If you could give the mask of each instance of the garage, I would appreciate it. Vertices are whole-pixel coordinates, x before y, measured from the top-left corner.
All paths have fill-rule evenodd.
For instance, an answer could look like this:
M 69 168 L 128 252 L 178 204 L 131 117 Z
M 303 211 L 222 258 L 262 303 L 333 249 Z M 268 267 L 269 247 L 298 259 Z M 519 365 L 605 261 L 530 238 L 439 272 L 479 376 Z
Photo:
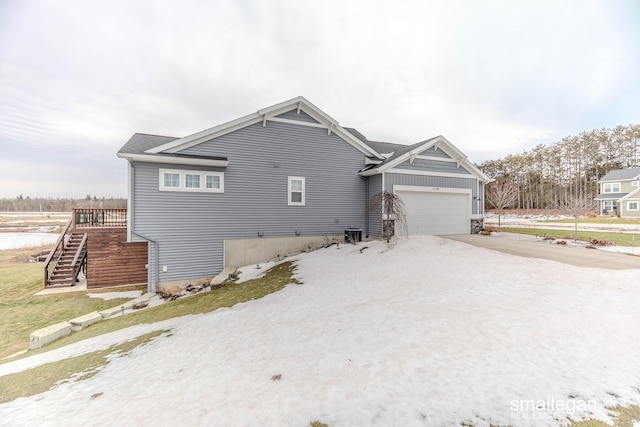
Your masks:
M 413 190 L 408 190 L 405 189 L 395 191 L 401 197 L 405 205 L 406 218 L 409 235 L 436 235 L 469 234 L 470 228 L 471 204 L 470 199 L 471 195 L 469 190 L 452 189 L 420 188 Z

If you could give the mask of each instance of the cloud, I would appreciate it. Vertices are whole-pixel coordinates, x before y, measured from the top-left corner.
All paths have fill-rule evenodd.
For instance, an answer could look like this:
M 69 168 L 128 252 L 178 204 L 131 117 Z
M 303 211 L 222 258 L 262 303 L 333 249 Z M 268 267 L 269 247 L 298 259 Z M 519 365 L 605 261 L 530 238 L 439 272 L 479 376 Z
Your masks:
M 633 0 L 612 3 L 603 1 L 514 3 L 506 1 L 357 1 L 297 2 L 293 1 L 135 2 L 116 0 L 108 2 L 4 2 L 0 7 L 0 119 L 0 143 L 13 164 L 32 165 L 42 171 L 66 171 L 40 178 L 25 178 L 11 164 L 0 185 L 0 197 L 40 193 L 40 189 L 77 194 L 120 195 L 126 191 L 126 162 L 115 158 L 115 153 L 135 131 L 182 137 L 301 94 L 345 125 L 356 127 L 371 139 L 413 143 L 442 133 L 478 163 L 585 130 L 639 121 L 640 55 L 638 51 L 640 9 Z M 60 185 L 47 186 L 54 178 Z

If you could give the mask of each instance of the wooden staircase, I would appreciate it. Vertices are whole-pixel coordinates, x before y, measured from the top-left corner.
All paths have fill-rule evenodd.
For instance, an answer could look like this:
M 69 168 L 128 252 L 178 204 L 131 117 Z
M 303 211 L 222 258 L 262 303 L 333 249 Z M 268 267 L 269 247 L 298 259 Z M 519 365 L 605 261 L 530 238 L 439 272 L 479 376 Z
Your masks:
M 86 259 L 87 249 L 87 234 L 72 229 L 70 221 L 64 229 L 54 247 L 45 261 L 44 269 L 45 277 L 45 287 L 74 286 L 83 265 Z

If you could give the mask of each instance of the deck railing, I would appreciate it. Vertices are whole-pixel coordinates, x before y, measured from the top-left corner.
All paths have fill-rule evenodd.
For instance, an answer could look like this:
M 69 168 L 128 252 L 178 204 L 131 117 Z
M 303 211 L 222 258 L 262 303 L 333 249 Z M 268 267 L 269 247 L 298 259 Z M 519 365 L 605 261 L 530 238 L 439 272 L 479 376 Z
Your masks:
M 62 231 L 54 246 L 45 260 L 44 265 L 44 280 L 45 286 L 49 284 L 49 279 L 62 254 L 64 250 L 65 245 L 70 236 L 72 232 L 72 219 L 70 219 Z
M 74 228 L 89 227 L 127 227 L 127 209 L 112 209 L 90 208 L 75 208 L 73 214 Z

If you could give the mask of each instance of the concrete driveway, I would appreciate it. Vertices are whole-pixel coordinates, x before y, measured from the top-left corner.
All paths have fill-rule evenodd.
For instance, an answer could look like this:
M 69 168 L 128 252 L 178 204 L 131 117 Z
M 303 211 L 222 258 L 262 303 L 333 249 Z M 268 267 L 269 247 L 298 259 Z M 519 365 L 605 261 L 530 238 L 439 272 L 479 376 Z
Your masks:
M 471 235 L 455 235 L 443 237 L 481 247 L 523 257 L 540 258 L 578 266 L 618 270 L 631 269 L 640 269 L 640 256 L 635 256 L 592 249 L 587 249 L 582 245 L 578 244 L 558 245 L 549 241 L 545 241 L 535 236 L 511 233 L 495 233 L 489 236 L 485 236 L 477 234 Z

